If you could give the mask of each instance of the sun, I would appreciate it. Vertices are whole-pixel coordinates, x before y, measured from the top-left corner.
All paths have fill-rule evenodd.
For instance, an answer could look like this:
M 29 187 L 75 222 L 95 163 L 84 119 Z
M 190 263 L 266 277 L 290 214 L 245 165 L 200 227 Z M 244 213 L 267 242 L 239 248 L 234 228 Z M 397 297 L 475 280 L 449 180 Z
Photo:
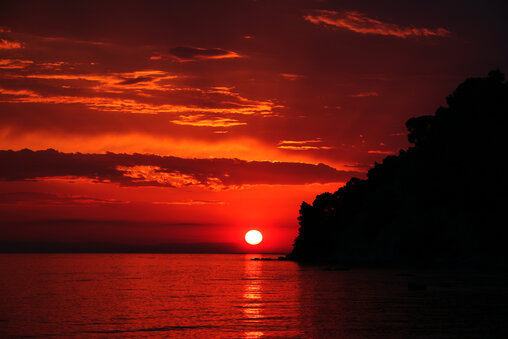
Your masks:
M 245 235 L 245 241 L 251 245 L 256 245 L 260 243 L 262 241 L 263 237 L 261 233 L 257 230 L 249 230 Z

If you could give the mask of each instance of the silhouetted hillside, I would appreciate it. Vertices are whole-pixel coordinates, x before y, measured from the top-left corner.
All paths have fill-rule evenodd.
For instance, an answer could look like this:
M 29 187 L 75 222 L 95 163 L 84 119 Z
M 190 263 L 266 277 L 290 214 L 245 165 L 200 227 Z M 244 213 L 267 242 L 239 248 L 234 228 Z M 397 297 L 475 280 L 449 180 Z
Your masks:
M 409 142 L 414 145 L 407 150 L 401 150 L 398 156 L 389 156 L 369 170 L 365 180 L 354 178 L 334 193 L 324 193 L 317 196 L 312 205 L 302 202 L 299 219 L 300 227 L 290 259 L 300 261 L 332 261 L 375 264 L 505 264 L 508 251 L 507 241 L 508 231 L 506 198 L 507 190 L 506 168 L 504 164 L 507 146 L 508 85 L 501 71 L 493 71 L 485 78 L 471 78 L 462 83 L 447 99 L 448 107 L 439 107 L 435 114 L 408 119 L 407 124 Z

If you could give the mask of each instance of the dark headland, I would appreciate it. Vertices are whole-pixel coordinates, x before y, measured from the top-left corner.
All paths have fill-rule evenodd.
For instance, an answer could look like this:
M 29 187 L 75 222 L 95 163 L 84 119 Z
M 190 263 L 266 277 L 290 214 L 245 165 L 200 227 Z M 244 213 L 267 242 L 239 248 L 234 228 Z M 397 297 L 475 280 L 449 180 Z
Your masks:
M 299 233 L 294 242 L 294 249 L 286 258 L 301 262 L 333 262 L 347 265 L 392 266 L 452 266 L 497 267 L 508 266 L 507 168 L 505 164 L 508 150 L 508 87 L 504 74 L 497 70 L 490 72 L 486 78 L 469 78 L 459 85 L 453 93 L 446 98 L 447 107 L 439 107 L 434 115 L 427 115 L 409 119 L 406 123 L 408 139 L 412 146 L 395 156 L 389 156 L 369 169 L 366 179 L 353 178 L 336 192 L 318 194 L 312 205 L 302 202 L 299 219 Z

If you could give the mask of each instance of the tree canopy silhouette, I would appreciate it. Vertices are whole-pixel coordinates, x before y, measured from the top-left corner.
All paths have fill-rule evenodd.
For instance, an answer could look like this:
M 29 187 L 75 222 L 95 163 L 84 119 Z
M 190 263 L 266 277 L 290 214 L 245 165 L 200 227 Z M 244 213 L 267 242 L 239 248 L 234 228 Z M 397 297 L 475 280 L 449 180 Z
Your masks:
M 435 114 L 412 118 L 407 121 L 408 139 L 413 146 L 406 150 L 401 150 L 398 156 L 389 156 L 369 169 L 366 179 L 353 178 L 334 193 L 324 193 L 317 196 L 312 205 L 303 202 L 300 209 L 299 232 L 289 259 L 300 261 L 334 261 L 352 263 L 383 264 L 451 264 L 479 262 L 506 264 L 508 251 L 506 222 L 507 182 L 504 161 L 507 147 L 508 86 L 503 73 L 496 69 L 483 78 L 468 78 L 446 99 L 447 107 L 439 107 Z

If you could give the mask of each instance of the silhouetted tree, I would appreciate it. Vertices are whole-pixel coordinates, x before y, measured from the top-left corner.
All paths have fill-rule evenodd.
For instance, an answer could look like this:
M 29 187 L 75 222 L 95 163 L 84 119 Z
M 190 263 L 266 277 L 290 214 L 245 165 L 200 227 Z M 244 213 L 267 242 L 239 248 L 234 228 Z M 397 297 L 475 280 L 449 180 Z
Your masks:
M 507 146 L 508 87 L 504 74 L 497 69 L 484 78 L 471 78 L 462 83 L 446 100 L 448 106 L 438 108 L 435 114 L 412 118 L 407 121 L 408 139 L 413 146 L 406 150 L 401 150 L 398 156 L 389 156 L 369 170 L 366 179 L 353 178 L 336 192 L 318 195 L 312 205 L 302 203 L 299 220 L 300 227 L 290 259 L 301 261 L 333 260 L 346 262 L 389 263 L 417 263 L 495 261 L 507 264 L 507 248 L 504 244 L 508 235 L 505 212 L 508 189 L 505 167 L 501 165 L 505 157 Z

